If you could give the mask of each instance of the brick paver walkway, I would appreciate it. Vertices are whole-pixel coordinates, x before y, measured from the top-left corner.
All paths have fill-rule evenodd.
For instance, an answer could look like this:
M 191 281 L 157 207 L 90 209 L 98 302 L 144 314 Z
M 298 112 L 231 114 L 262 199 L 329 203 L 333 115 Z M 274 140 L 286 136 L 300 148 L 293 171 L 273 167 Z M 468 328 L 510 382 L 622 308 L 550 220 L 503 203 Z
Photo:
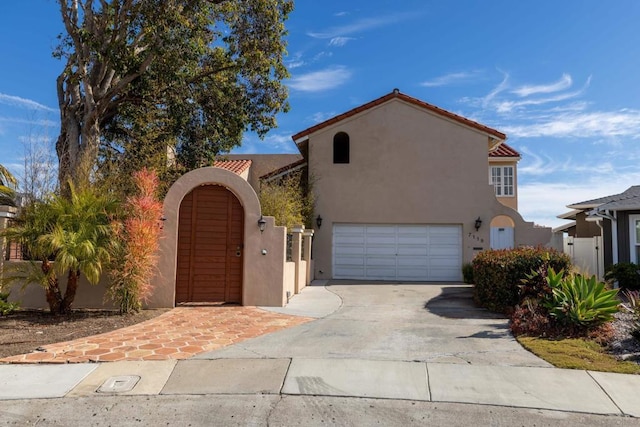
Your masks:
M 274 313 L 254 307 L 195 306 L 193 307 L 178 307 L 153 319 L 128 327 L 102 334 L 83 338 L 71 341 L 43 346 L 44 351 L 39 351 L 23 355 L 11 356 L 0 360 L 5 363 L 79 363 L 93 361 L 97 362 L 184 359 L 200 353 L 213 350 L 251 338 L 305 323 L 314 319 Z

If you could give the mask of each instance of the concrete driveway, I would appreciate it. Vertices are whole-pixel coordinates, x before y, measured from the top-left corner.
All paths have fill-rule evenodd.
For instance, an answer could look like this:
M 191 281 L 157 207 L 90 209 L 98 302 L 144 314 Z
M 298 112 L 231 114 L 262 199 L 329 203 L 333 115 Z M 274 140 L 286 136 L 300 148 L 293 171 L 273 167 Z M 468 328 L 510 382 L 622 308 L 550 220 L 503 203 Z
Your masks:
M 472 287 L 462 284 L 386 284 L 359 282 L 331 281 L 325 286 L 312 286 L 295 296 L 289 307 L 280 311 L 289 314 L 313 315 L 314 309 L 332 307 L 336 310 L 312 322 L 249 340 L 214 351 L 197 355 L 194 359 L 254 358 L 349 359 L 411 361 L 487 365 L 546 367 L 551 366 L 522 348 L 509 332 L 507 319 L 474 306 L 472 300 Z

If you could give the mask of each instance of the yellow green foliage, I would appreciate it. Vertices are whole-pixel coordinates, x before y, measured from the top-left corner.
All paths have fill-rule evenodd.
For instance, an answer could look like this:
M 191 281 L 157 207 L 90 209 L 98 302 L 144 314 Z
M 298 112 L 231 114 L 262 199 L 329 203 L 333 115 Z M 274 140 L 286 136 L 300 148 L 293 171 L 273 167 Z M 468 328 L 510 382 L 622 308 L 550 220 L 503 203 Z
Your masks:
M 260 189 L 260 201 L 263 215 L 275 217 L 275 221 L 276 225 L 283 226 L 290 228 L 294 226 L 307 223 L 308 200 L 303 194 L 301 182 L 301 174 L 297 174 L 292 174 L 278 181 L 263 182 Z
M 640 374 L 640 365 L 632 362 L 618 360 L 614 357 L 604 352 L 601 346 L 592 341 L 583 339 L 569 339 L 553 340 L 531 337 L 521 336 L 516 338 L 526 349 L 555 366 L 559 368 L 574 369 L 631 374 Z

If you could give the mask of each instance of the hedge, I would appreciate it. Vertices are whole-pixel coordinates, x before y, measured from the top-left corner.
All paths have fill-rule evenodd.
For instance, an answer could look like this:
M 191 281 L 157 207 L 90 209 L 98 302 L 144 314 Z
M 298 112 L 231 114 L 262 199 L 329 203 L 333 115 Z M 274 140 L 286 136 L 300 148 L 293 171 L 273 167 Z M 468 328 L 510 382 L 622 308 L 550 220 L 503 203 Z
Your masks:
M 487 250 L 480 253 L 473 259 L 474 299 L 477 304 L 495 312 L 506 313 L 511 311 L 521 300 L 524 295 L 521 288 L 528 276 L 535 272 L 546 272 L 550 266 L 556 271 L 564 270 L 568 271 L 571 266 L 571 262 L 569 256 L 553 249 L 540 247 L 523 247 L 518 249 L 504 250 Z M 541 292 L 541 290 L 529 289 L 529 293 Z M 537 280 L 541 285 L 544 281 Z

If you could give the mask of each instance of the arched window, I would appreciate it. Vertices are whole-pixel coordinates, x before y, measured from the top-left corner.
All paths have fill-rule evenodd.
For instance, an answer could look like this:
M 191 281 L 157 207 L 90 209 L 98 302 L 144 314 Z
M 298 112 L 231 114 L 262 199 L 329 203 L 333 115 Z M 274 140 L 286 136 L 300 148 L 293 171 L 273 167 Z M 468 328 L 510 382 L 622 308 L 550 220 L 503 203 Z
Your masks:
M 350 161 L 350 145 L 349 135 L 344 132 L 338 132 L 333 139 L 333 164 L 348 164 Z

